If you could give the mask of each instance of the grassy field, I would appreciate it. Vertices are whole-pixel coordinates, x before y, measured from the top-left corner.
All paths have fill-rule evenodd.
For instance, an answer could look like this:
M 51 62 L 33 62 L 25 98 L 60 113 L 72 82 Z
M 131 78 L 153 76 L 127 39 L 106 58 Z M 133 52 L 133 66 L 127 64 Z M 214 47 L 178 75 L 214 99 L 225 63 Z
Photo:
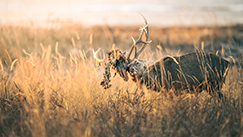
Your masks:
M 142 59 L 157 59 L 164 56 L 181 54 L 193 51 L 198 48 L 207 52 L 210 51 L 218 54 L 223 57 L 227 57 L 231 56 L 238 62 L 239 66 L 233 65 L 230 69 L 222 93 L 226 96 L 226 100 L 220 102 L 203 92 L 197 95 L 185 94 L 179 96 L 175 96 L 173 90 L 166 93 L 160 93 L 137 88 L 131 80 L 125 82 L 118 76 L 112 79 L 112 86 L 106 90 L 101 87 L 100 84 L 103 67 L 98 67 L 92 56 L 92 48 L 96 49 L 102 47 L 104 53 L 111 49 L 113 43 L 122 50 L 128 50 L 132 44 L 131 36 L 138 37 L 139 33 L 138 31 L 139 27 L 119 27 L 97 26 L 90 28 L 86 28 L 76 24 L 67 25 L 66 23 L 59 27 L 43 28 L 36 28 L 20 26 L 0 26 L 0 107 L 0 136 L 32 136 L 36 137 L 41 136 L 154 136 L 243 136 L 243 81 L 241 64 L 242 58 L 243 34 L 243 26 L 211 27 L 198 27 L 182 28 L 178 27 L 170 28 L 155 28 L 151 27 L 150 38 L 153 42 L 148 46 L 143 54 Z

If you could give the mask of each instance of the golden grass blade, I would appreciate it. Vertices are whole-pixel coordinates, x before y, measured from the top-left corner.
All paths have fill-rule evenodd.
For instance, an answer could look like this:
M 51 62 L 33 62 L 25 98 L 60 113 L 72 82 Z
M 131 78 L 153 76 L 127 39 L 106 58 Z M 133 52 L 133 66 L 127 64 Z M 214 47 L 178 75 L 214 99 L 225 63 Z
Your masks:
M 74 59 L 71 53 L 69 53 L 69 54 L 71 58 L 71 60 L 75 61 L 74 60 Z
M 233 63 L 236 63 L 234 58 L 232 56 L 228 56 L 233 60 Z
M 35 64 L 31 61 L 25 61 L 27 62 L 31 64 L 31 65 L 35 67 Z
M 50 63 L 51 59 L 51 48 L 52 50 L 51 45 L 48 45 L 48 47 L 46 51 L 45 58 L 45 60 L 47 64 L 51 64 L 51 61 Z
M 14 70 L 13 69 L 14 64 L 19 60 L 17 59 L 15 59 L 11 64 L 10 71 Z
M 40 44 L 42 51 L 42 58 L 43 60 L 46 52 L 46 49 L 44 47 L 42 43 L 40 43 Z
M 7 50 L 5 48 L 5 53 L 6 53 L 8 58 L 11 63 L 12 61 L 12 60 Z
M 23 49 L 24 54 L 28 55 L 33 63 L 33 57 Z
M 177 55 L 179 56 L 180 54 L 180 50 L 178 50 L 176 54 Z
M 204 51 L 204 41 L 202 41 L 201 44 L 201 50 Z
M 81 50 L 79 50 L 79 54 L 80 54 L 82 60 L 85 61 L 84 55 L 83 54 Z
M 223 57 L 225 55 L 225 51 L 223 47 L 222 46 L 221 53 Z
M 62 68 L 58 60 L 57 61 L 57 65 L 60 71 L 61 69 L 62 71 Z
M 80 37 L 77 31 L 75 31 L 75 34 L 78 40 L 80 40 Z
M 74 38 L 72 36 L 71 41 L 74 48 L 76 47 L 76 46 Z
M 54 81 L 55 80 L 52 72 L 50 72 L 51 79 Z
M 83 50 L 84 59 L 86 60 L 87 59 L 86 52 Z
M 58 42 L 56 42 L 55 49 L 55 53 L 58 53 Z
M 40 45 L 42 49 L 42 51 L 45 51 L 45 49 L 42 43 L 40 43 Z
M 69 71 L 67 69 L 66 71 L 69 79 L 71 79 L 71 76 Z
M 3 64 L 2 65 L 2 60 L 0 58 L 0 63 L 1 71 L 4 71 Z
M 173 59 L 176 64 L 180 64 L 179 63 L 173 56 L 167 56 Z
M 218 56 L 219 51 L 217 49 L 216 54 Z
M 161 45 L 157 45 L 157 47 L 161 52 L 162 50 L 162 49 Z

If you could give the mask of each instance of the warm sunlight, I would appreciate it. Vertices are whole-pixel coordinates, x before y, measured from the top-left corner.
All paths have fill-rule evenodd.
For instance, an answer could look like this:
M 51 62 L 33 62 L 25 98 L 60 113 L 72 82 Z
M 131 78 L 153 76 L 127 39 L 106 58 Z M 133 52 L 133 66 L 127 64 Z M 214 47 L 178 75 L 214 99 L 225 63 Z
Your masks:
M 0 0 L 0 137 L 162 137 L 243 137 L 243 17 L 243 0 Z

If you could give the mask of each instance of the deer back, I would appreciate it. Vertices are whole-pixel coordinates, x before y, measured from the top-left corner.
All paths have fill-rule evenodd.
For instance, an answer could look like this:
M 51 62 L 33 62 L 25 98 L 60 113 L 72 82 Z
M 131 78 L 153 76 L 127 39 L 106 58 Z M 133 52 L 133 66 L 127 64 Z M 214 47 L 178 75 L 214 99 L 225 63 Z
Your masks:
M 158 91 L 164 88 L 167 89 L 174 88 L 175 90 L 188 88 L 192 90 L 198 87 L 204 81 L 211 82 L 211 84 L 217 84 L 224 81 L 224 79 L 227 73 L 229 62 L 211 53 L 197 52 L 193 52 L 195 53 L 190 53 L 183 55 L 179 57 L 169 57 L 163 58 L 150 65 L 144 73 L 140 81 L 140 84 L 145 84 L 147 88 L 152 89 Z

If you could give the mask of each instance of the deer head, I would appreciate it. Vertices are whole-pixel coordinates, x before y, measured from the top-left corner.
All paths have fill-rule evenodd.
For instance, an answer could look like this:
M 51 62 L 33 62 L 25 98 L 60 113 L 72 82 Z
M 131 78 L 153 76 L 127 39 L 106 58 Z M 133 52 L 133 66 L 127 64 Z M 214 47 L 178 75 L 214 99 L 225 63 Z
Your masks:
M 132 36 L 133 44 L 130 49 L 127 55 L 126 52 L 122 52 L 121 50 L 113 48 L 107 54 L 107 62 L 103 59 L 101 59 L 97 58 L 97 54 L 100 49 L 95 52 L 93 49 L 93 51 L 94 57 L 99 64 L 100 64 L 104 63 L 106 71 L 103 74 L 104 78 L 100 84 L 106 88 L 110 87 L 109 82 L 110 82 L 109 77 L 110 79 L 110 68 L 111 66 L 114 71 L 115 69 L 115 74 L 117 73 L 125 80 L 123 81 L 128 81 L 128 73 L 129 73 L 133 81 L 136 82 L 138 78 L 141 78 L 143 73 L 146 69 L 147 66 L 145 62 L 138 59 L 139 56 L 145 48 L 147 43 L 148 44 L 152 42 L 152 40 L 148 41 L 149 35 L 149 30 L 148 26 L 149 24 L 146 19 L 143 15 L 139 13 L 139 14 L 143 19 L 145 25 L 139 30 L 141 31 L 138 40 L 137 38 L 136 42 Z M 136 45 L 140 44 L 141 42 L 143 45 L 137 52 Z M 133 51 L 134 49 L 134 56 L 131 60 L 131 55 Z M 144 33 L 146 38 L 145 41 L 141 39 L 143 38 Z

